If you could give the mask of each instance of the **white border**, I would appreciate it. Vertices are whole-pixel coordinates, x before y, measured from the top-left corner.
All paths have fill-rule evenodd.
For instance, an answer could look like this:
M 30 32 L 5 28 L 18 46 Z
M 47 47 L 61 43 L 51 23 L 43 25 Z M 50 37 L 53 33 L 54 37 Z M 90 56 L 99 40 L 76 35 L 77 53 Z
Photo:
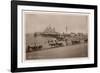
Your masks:
M 17 64 L 18 68 L 31 67 L 35 67 L 46 66 L 50 66 L 65 65 L 70 65 L 81 64 L 85 64 L 94 63 L 94 10 L 90 9 L 83 9 L 63 8 L 52 7 L 48 7 L 32 6 L 27 6 L 19 5 L 17 11 L 18 9 L 18 20 L 17 18 L 18 22 L 17 20 L 18 24 L 18 28 L 17 30 L 18 34 L 17 38 L 18 36 L 17 40 L 18 38 L 18 44 L 17 42 L 18 46 L 18 47 L 17 55 L 18 53 L 17 61 L 18 59 L 17 63 L 18 62 Z M 89 42 L 88 49 L 88 59 L 87 57 L 81 58 L 73 58 L 69 59 L 71 58 L 65 59 L 59 59 L 43 60 L 34 60 L 28 61 L 22 60 L 26 58 L 25 57 L 24 55 L 22 59 L 22 55 L 24 54 L 25 54 L 25 47 L 21 45 L 25 45 L 21 43 L 24 42 L 25 42 L 24 39 L 25 39 L 24 34 L 24 32 L 22 35 L 22 31 L 26 30 L 22 27 L 24 27 L 24 24 L 23 26 L 21 25 L 25 23 L 22 22 L 22 12 L 23 8 L 25 10 L 41 10 L 50 11 L 54 11 L 58 12 L 56 11 L 72 12 L 77 12 L 75 13 L 79 12 L 81 13 L 85 12 L 83 13 L 88 13 L 89 17 L 89 23 L 88 28 L 89 26 L 88 30 L 89 28 L 88 32 L 89 34 L 88 38 L 89 40 L 88 44 Z M 23 39 L 22 38 L 23 35 Z M 21 53 L 23 52 L 23 54 Z M 22 50 L 23 48 L 23 51 Z

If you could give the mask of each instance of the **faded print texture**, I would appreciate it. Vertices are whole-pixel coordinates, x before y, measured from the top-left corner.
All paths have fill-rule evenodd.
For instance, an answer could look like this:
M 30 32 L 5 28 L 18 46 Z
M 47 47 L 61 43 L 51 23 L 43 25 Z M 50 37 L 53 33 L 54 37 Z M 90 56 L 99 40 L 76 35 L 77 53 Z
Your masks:
M 83 15 L 78 13 L 74 14 L 54 12 L 47 12 L 41 11 L 37 13 L 34 10 L 33 13 L 28 13 L 23 15 L 25 15 L 25 30 L 26 52 L 26 60 L 39 59 L 48 59 L 63 58 L 67 58 L 84 57 L 88 57 L 88 15 Z

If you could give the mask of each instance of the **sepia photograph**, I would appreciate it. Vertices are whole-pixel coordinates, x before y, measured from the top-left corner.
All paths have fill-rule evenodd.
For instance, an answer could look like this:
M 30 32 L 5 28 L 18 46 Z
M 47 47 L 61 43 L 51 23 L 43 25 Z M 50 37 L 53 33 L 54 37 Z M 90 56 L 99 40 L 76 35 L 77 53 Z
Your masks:
M 35 71 L 52 70 L 67 69 L 82 68 L 97 67 L 97 6 L 95 5 L 89 5 L 73 4 L 55 3 L 43 2 L 23 1 L 11 1 L 11 72 L 18 72 Z
M 26 52 L 25 50 L 26 56 L 26 60 L 44 59 L 54 59 L 71 58 L 77 58 L 88 57 L 88 14 L 84 13 L 77 13 L 65 12 L 43 11 L 27 11 L 29 12 L 22 11 L 24 12 L 25 34 L 25 42 Z

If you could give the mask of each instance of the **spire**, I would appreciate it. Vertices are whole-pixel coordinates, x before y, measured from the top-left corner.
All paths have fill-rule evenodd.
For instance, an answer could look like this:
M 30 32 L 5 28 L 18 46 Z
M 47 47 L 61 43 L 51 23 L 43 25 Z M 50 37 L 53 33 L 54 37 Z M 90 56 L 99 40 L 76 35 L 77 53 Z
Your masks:
M 66 25 L 66 33 L 68 31 L 67 24 Z

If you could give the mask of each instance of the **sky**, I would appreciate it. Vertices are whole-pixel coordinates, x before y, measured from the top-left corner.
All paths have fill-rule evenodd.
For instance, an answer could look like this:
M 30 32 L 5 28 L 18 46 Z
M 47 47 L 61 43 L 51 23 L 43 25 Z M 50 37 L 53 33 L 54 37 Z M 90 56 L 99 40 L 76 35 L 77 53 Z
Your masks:
M 75 14 L 63 13 L 52 12 L 48 12 L 40 11 L 41 12 L 36 12 L 28 13 L 24 14 L 25 18 L 24 17 L 25 23 L 25 32 L 27 33 L 42 32 L 47 28 L 45 27 L 51 26 L 52 28 L 54 27 L 56 31 L 61 33 L 64 32 L 66 33 L 66 25 L 67 27 L 67 33 L 73 32 L 76 33 L 80 32 L 83 33 L 88 33 L 88 16 L 86 15 L 78 14 L 80 13 Z

